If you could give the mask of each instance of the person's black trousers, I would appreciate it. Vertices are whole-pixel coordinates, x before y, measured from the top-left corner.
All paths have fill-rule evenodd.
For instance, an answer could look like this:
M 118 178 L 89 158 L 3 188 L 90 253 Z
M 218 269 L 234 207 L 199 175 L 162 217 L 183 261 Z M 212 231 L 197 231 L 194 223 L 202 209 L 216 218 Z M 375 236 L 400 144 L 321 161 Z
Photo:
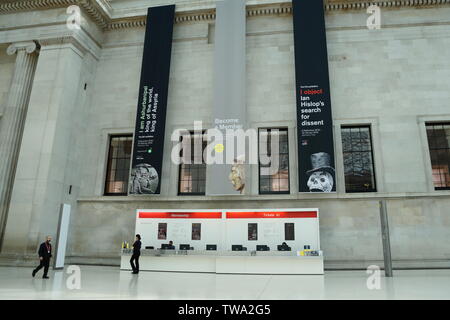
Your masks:
M 40 265 L 34 269 L 34 273 L 36 273 L 42 268 L 44 268 L 44 277 L 47 276 L 47 275 L 49 268 L 50 259 L 48 258 L 42 258 L 44 259 L 40 260 Z
M 133 254 L 130 260 L 130 264 L 132 268 L 133 272 L 139 272 L 139 260 L 140 254 L 134 253 Z M 135 263 L 135 264 L 133 263 L 134 261 Z

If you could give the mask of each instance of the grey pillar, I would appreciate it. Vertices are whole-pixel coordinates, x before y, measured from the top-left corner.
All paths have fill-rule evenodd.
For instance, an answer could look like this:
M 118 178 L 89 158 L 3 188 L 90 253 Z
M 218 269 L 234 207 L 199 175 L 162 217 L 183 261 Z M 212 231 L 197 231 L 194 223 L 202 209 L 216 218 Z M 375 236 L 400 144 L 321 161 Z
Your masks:
M 0 249 L 2 244 L 5 229 L 8 210 L 12 191 L 16 168 L 24 126 L 32 84 L 34 72 L 37 60 L 37 46 L 34 41 L 14 43 L 7 48 L 7 54 L 10 55 L 16 54 L 16 58 L 13 76 L 3 116 L 0 120 Z
M 383 249 L 384 261 L 385 277 L 393 277 L 391 253 L 390 242 L 387 209 L 386 204 L 386 200 L 382 200 L 378 203 L 380 203 L 380 212 L 381 230 Z
M 247 130 L 246 111 L 246 13 L 245 0 L 224 0 L 216 2 L 215 40 L 214 63 L 214 90 L 213 113 L 213 127 L 217 128 L 223 134 L 223 139 L 227 138 L 226 129 L 240 129 Z M 248 193 L 249 189 L 249 174 L 241 175 L 244 181 L 244 188 L 238 189 L 232 183 L 230 176 L 233 162 L 226 163 L 226 158 L 231 155 L 234 159 L 241 160 L 246 156 L 237 150 L 237 146 L 227 145 L 226 140 L 222 142 L 225 147 L 223 154 L 212 152 L 213 155 L 219 158 L 223 155 L 223 164 L 216 163 L 208 165 L 207 174 L 206 191 L 207 195 L 238 195 Z M 245 166 L 244 172 L 249 167 Z

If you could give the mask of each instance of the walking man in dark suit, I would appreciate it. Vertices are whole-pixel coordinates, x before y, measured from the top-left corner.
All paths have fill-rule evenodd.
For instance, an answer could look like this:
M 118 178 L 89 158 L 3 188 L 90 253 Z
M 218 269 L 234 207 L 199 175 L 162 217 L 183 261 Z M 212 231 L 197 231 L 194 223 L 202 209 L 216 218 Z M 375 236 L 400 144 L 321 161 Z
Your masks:
M 50 279 L 47 275 L 49 267 L 50 261 L 51 256 L 52 258 L 52 247 L 50 243 L 52 239 L 51 236 L 47 236 L 45 242 L 44 242 L 40 245 L 38 253 L 40 261 L 40 265 L 33 270 L 32 275 L 34 278 L 36 274 L 41 268 L 44 268 L 44 272 L 43 279 Z
M 133 253 L 131 258 L 130 261 L 131 266 L 133 271 L 131 272 L 134 274 L 138 274 L 139 272 L 139 261 L 141 245 L 141 237 L 138 233 L 136 236 L 136 240 L 133 245 Z M 135 263 L 135 264 L 133 263 L 134 261 Z

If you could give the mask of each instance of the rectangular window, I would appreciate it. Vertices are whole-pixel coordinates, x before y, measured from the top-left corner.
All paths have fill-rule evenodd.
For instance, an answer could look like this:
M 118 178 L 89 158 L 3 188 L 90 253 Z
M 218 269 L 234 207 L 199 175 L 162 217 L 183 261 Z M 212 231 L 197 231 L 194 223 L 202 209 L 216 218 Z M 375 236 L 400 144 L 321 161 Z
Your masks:
M 435 190 L 450 190 L 450 123 L 443 123 L 439 124 L 427 124 L 426 126 L 432 169 L 433 181 Z
M 252 241 L 255 240 L 256 242 L 257 238 L 257 224 L 255 223 L 249 223 L 248 226 L 248 240 Z
M 110 136 L 108 158 L 106 177 L 104 195 L 127 195 L 129 176 L 130 163 L 132 146 L 132 135 L 123 135 L 119 136 L 113 135 L 115 136 Z
M 192 226 L 192 240 L 201 240 L 201 224 L 199 223 L 193 223 Z
M 350 127 L 342 126 L 341 131 L 343 150 L 345 185 L 346 192 L 376 192 L 376 186 L 371 137 L 370 126 L 348 126 Z
M 288 133 L 288 128 L 274 128 L 272 129 L 259 129 L 259 194 L 289 194 L 290 190 L 289 185 L 289 156 Z
M 205 195 L 206 177 L 206 165 L 203 158 L 203 151 L 205 150 L 207 143 L 203 138 L 203 134 L 194 134 L 192 131 L 190 134 L 181 137 L 181 141 L 187 139 L 185 142 L 189 143 L 190 139 L 190 163 L 181 163 L 179 169 L 179 184 L 178 195 Z M 201 149 L 195 152 L 195 147 Z M 183 151 L 182 149 L 180 156 L 183 157 Z
M 166 240 L 167 238 L 167 223 L 158 223 L 158 240 Z
M 285 223 L 285 240 L 295 240 L 294 225 L 294 223 Z

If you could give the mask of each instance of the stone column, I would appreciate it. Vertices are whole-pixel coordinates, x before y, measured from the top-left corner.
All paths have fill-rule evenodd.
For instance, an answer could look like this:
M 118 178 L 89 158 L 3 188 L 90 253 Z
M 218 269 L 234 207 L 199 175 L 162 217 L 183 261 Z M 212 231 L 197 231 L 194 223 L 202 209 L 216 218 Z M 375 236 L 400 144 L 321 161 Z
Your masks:
M 29 257 L 34 259 L 37 248 L 46 235 L 52 235 L 56 240 L 61 203 L 71 204 L 73 209 L 76 208 L 76 197 L 80 184 L 80 167 L 84 154 L 81 148 L 84 137 L 85 126 L 90 110 L 86 107 L 84 102 L 87 92 L 84 87 L 86 76 L 95 65 L 95 60 L 89 55 L 80 42 L 73 37 L 67 37 L 39 40 L 39 57 L 34 75 L 16 170 L 1 251 L 2 258 L 27 261 Z M 70 185 L 73 191 L 69 194 Z
M 20 42 L 11 44 L 7 49 L 7 55 L 17 54 L 16 59 L 13 76 L 3 117 L 0 121 L 0 246 L 2 243 L 13 185 L 25 121 L 34 73 L 37 60 L 37 46 L 35 42 Z

